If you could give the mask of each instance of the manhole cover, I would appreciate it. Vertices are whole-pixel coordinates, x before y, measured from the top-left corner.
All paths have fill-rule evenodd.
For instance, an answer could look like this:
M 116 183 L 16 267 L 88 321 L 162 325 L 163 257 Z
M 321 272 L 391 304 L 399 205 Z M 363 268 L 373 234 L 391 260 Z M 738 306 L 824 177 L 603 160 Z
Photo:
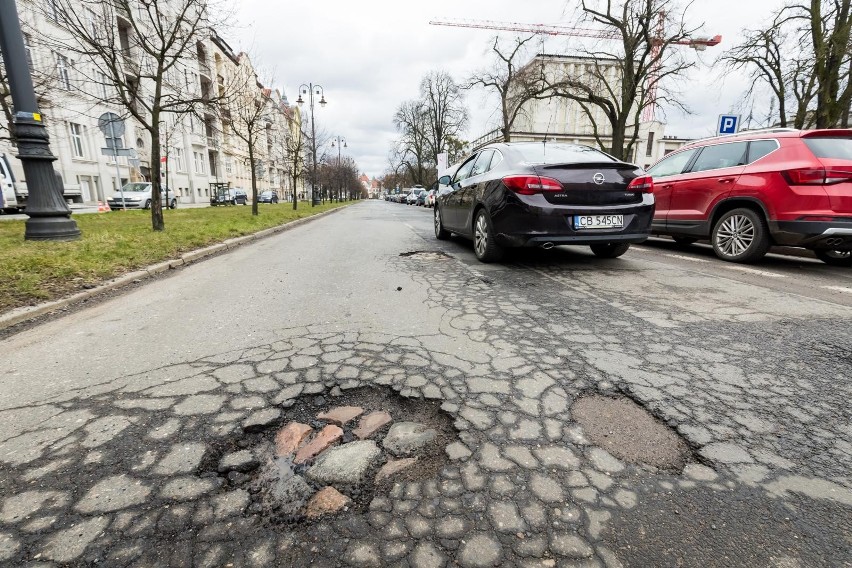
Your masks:
M 691 453 L 685 441 L 674 431 L 654 417 L 646 410 L 628 398 L 613 398 L 597 395 L 579 398 L 572 406 L 572 416 L 582 427 L 587 437 L 594 443 L 620 459 L 632 463 L 649 465 L 661 469 L 680 472 L 691 459 Z
M 363 510 L 377 491 L 387 490 L 396 482 L 434 478 L 447 460 L 444 448 L 457 438 L 451 419 L 439 409 L 438 403 L 404 398 L 386 389 L 366 388 L 342 392 L 336 388 L 333 396 L 324 392 L 302 395 L 273 424 L 221 445 L 207 458 L 205 466 L 209 474 L 223 477 L 223 488 L 236 494 L 249 496 L 248 513 L 265 515 L 274 522 L 300 522 L 353 509 Z

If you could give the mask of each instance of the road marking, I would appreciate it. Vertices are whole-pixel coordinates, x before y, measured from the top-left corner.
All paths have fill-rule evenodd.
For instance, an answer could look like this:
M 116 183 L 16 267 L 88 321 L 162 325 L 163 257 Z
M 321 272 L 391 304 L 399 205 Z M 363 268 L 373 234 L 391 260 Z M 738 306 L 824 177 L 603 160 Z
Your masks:
M 839 292 L 852 294 L 852 288 L 839 286 L 822 286 L 822 288 L 834 291 L 838 291 Z
M 726 264 L 720 264 L 721 267 L 731 270 L 753 274 L 766 277 L 775 278 L 787 278 L 786 275 L 755 269 L 742 266 L 738 266 Z
M 685 260 L 693 262 L 702 263 L 707 263 L 711 261 L 703 259 L 676 254 L 665 254 L 664 256 L 677 259 Z

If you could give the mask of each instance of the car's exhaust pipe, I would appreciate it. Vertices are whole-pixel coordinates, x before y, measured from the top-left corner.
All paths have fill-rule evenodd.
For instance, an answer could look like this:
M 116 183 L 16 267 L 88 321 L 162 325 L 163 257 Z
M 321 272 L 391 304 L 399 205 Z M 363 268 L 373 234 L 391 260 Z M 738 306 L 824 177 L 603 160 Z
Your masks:
M 841 244 L 844 240 L 843 238 L 830 238 L 825 241 L 829 246 L 833 246 Z
M 546 250 L 550 250 L 551 249 L 555 246 L 554 243 L 550 242 L 547 242 L 540 245 L 542 249 Z

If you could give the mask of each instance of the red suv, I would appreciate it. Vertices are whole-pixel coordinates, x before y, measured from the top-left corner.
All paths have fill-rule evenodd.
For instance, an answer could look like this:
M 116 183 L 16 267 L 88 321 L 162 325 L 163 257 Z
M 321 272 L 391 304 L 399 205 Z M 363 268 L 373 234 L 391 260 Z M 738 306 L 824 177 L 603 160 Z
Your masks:
M 651 233 L 672 236 L 677 243 L 690 244 L 700 239 L 709 238 L 719 259 L 735 262 L 751 262 L 760 259 L 772 245 L 796 246 L 812 249 L 818 258 L 831 265 L 852 266 L 852 130 L 810 130 L 775 129 L 749 132 L 694 142 L 660 160 L 647 171 L 654 179 L 656 207 Z

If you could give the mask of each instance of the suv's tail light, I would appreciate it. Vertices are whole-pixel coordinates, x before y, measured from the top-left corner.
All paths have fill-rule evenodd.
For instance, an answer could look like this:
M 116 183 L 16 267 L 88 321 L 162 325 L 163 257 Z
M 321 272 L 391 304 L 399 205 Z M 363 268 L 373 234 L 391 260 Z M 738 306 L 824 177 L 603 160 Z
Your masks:
M 802 168 L 783 171 L 782 174 L 791 185 L 828 185 L 852 180 L 852 168 L 833 167 L 831 168 Z
M 562 186 L 559 181 L 552 178 L 536 176 L 518 175 L 507 176 L 502 178 L 503 183 L 513 192 L 523 195 L 531 195 L 544 192 L 555 192 L 562 191 Z
M 633 192 L 649 193 L 653 193 L 653 180 L 651 176 L 641 176 L 633 179 L 629 184 L 627 190 Z

